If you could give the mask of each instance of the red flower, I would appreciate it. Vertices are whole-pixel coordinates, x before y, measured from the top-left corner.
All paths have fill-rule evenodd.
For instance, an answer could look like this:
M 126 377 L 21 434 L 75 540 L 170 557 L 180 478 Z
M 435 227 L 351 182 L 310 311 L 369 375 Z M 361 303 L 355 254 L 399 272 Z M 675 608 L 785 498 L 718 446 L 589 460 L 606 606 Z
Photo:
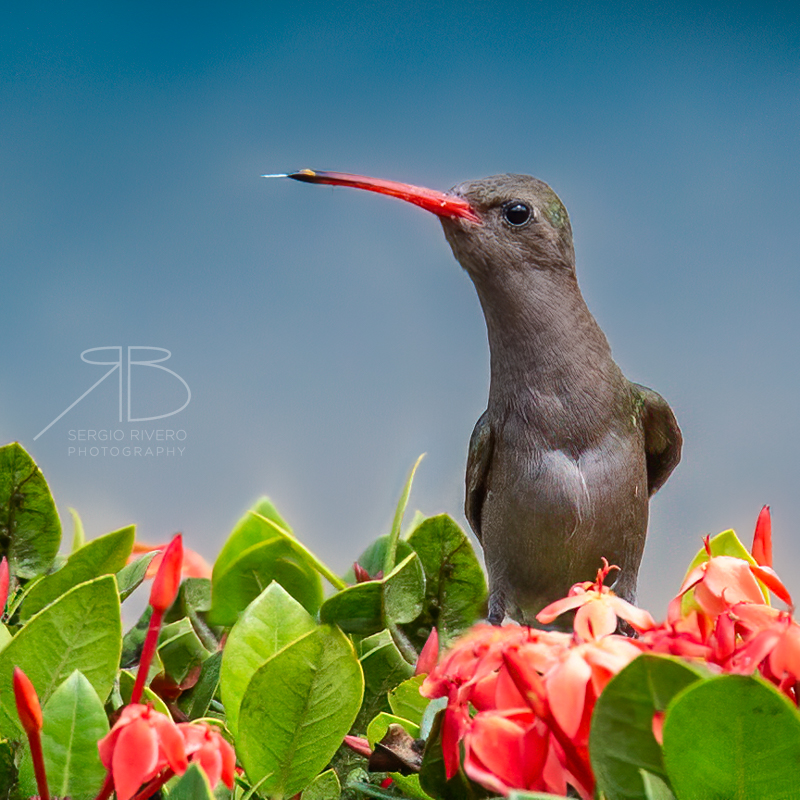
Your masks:
M 50 796 L 47 781 L 40 733 L 43 725 L 42 711 L 36 691 L 26 674 L 19 668 L 15 666 L 13 674 L 13 684 L 16 706 L 20 721 L 28 738 L 37 786 L 41 800 L 49 800 Z
M 43 722 L 41 707 L 37 694 L 29 678 L 19 667 L 15 667 L 13 674 L 13 686 L 17 710 L 21 724 L 26 734 L 30 736 L 36 734 L 41 730 Z
M 177 774 L 182 774 L 188 765 L 184 740 L 178 727 L 168 716 L 156 711 L 149 705 L 133 704 L 125 707 L 116 723 L 108 734 L 97 743 L 101 762 L 111 772 L 118 800 L 128 800 L 135 795 L 141 785 L 151 780 L 167 767 Z
M 233 789 L 235 770 L 235 754 L 233 748 L 221 735 L 217 729 L 204 722 L 182 723 L 177 726 L 185 742 L 185 751 L 189 761 L 195 761 L 203 768 L 213 789 L 222 780 L 229 789 Z
M 171 606 L 175 599 L 180 584 L 183 561 L 182 535 L 177 534 L 168 545 L 163 554 L 151 588 L 150 605 L 154 610 L 164 612 Z
M 4 556 L 0 562 L 0 619 L 4 614 L 9 592 L 9 568 L 7 560 Z
M 640 632 L 655 627 L 655 622 L 649 613 L 616 596 L 610 588 L 604 585 L 604 580 L 611 570 L 620 568 L 615 565 L 611 565 L 603 558 L 603 567 L 598 570 L 596 581 L 587 581 L 573 585 L 567 597 L 553 602 L 538 613 L 536 619 L 543 624 L 548 624 L 566 611 L 578 609 L 574 622 L 574 629 L 577 635 L 586 642 L 612 634 L 616 630 L 618 617 L 624 619 Z
M 758 582 L 762 582 L 781 599 L 791 605 L 791 598 L 787 590 L 771 567 L 753 565 L 742 559 L 729 556 L 711 556 L 708 560 L 700 564 L 689 573 L 679 591 L 679 597 L 690 590 L 694 590 L 694 603 L 705 614 L 713 619 L 740 602 L 764 604 L 765 599 Z
M 469 733 L 464 737 L 465 751 L 464 770 L 469 777 L 492 791 L 506 795 L 513 789 L 542 790 L 546 788 L 543 778 L 543 772 L 548 753 L 549 729 L 528 709 L 517 709 L 485 711 L 475 715 Z
M 211 578 L 212 568 L 204 558 L 197 552 L 188 548 L 183 549 L 182 577 Z M 154 551 L 161 551 L 153 559 L 148 566 L 146 574 L 146 579 L 154 578 L 162 561 L 167 544 L 150 545 L 142 542 L 135 542 L 129 562 L 134 560 L 137 556 Z
M 772 567 L 772 553 L 771 520 L 769 505 L 764 505 L 758 517 L 754 534 L 754 538 L 751 553 L 755 561 L 761 566 Z
M 439 640 L 437 628 L 433 627 L 429 636 L 418 657 L 415 669 L 415 675 L 428 674 L 433 671 L 438 661 L 439 649 Z

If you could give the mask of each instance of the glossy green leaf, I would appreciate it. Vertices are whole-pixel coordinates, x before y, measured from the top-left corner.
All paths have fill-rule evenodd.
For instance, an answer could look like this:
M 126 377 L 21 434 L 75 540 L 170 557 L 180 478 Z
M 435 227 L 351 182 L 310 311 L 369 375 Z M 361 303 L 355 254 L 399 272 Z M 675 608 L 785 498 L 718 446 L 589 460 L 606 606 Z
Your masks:
M 80 670 L 103 701 L 108 697 L 116 677 L 121 651 L 121 627 L 119 598 L 115 577 L 108 575 L 78 585 L 34 616 L 16 635 L 0 653 L 0 733 L 11 738 L 20 735 L 13 698 L 12 679 L 14 666 L 19 666 L 33 683 L 41 702 L 46 702 L 59 684 L 76 670 Z
M 184 618 L 161 628 L 159 637 L 158 654 L 167 676 L 180 685 L 192 671 L 200 667 L 210 654 L 198 637 L 189 619 Z
M 171 788 L 168 796 L 169 800 L 214 800 L 214 793 L 205 772 L 196 762 L 192 762 L 184 773 Z
M 52 565 L 58 551 L 61 539 L 61 526 L 54 500 L 42 473 L 33 460 L 20 444 L 16 442 L 0 447 L 0 544 L 0 556 L 7 555 L 12 574 L 20 578 L 29 579 L 46 572 Z
M 388 701 L 393 713 L 420 725 L 425 711 L 430 701 L 420 694 L 420 688 L 425 679 L 425 675 L 417 675 L 402 682 L 388 693 Z
M 106 771 L 99 759 L 97 742 L 109 732 L 109 726 L 103 703 L 86 678 L 77 670 L 53 692 L 43 709 L 42 745 L 49 788 L 55 797 L 69 797 L 73 800 L 92 800 L 97 794 L 103 782 Z M 29 755 L 27 754 L 20 771 L 21 786 L 26 796 L 38 794 Z
M 438 629 L 441 647 L 445 647 L 455 638 L 483 616 L 487 593 L 487 589 L 483 570 L 476 556 L 469 539 L 456 522 L 446 514 L 427 518 L 418 524 L 409 537 L 408 543 L 418 553 L 426 578 L 425 601 L 422 622 L 423 636 L 434 626 Z M 415 641 L 418 646 L 425 642 Z
M 323 603 L 319 610 L 320 620 L 324 623 L 336 624 L 347 632 L 366 636 L 376 633 L 390 624 L 408 622 L 416 618 L 421 612 L 425 586 L 424 578 L 417 554 L 412 552 L 398 564 L 393 571 L 382 579 L 356 584 L 334 594 Z
M 291 529 L 282 518 L 268 498 L 262 497 L 250 510 L 256 512 L 257 516 L 249 512 L 240 519 L 223 546 L 214 564 L 212 580 L 216 581 L 218 576 L 227 570 L 230 565 L 245 551 L 258 544 L 280 537 L 281 533 L 291 536 Z M 261 517 L 265 518 L 274 524 L 265 524 Z
M 391 531 L 390 532 L 383 568 L 384 575 L 390 573 L 398 563 L 397 554 L 397 544 L 399 540 L 401 527 L 403 518 L 408 502 L 415 474 L 418 467 L 425 454 L 423 454 L 418 457 L 409 474 L 397 505 Z
M 384 578 L 384 615 L 387 623 L 400 624 L 410 622 L 417 618 L 422 610 L 425 593 L 425 581 L 423 571 L 417 554 L 413 553 L 401 561 L 395 569 Z
M 390 537 L 386 534 L 374 540 L 361 554 L 357 560 L 358 564 L 363 567 L 371 577 L 376 578 L 380 574 L 383 578 L 383 568 Z M 415 551 L 405 540 L 401 539 L 397 543 L 396 557 L 400 562 Z M 349 583 L 355 583 L 355 578 L 352 569 L 345 575 Z
M 145 554 L 139 558 L 125 566 L 117 572 L 117 579 L 121 602 L 126 599 L 141 585 L 145 578 L 147 570 L 152 560 L 159 554 L 157 550 Z
M 701 679 L 702 673 L 676 657 L 643 654 L 630 663 L 611 680 L 598 699 L 592 717 L 590 740 L 590 752 L 592 765 L 599 787 L 609 800 L 645 799 L 646 794 L 640 770 L 644 769 L 661 777 L 666 776 L 660 747 L 654 738 L 652 727 L 654 712 L 665 710 L 671 699 L 687 686 Z
M 135 674 L 127 670 L 121 670 L 119 674 L 119 692 L 123 703 L 126 704 L 130 703 L 132 692 L 135 682 Z M 165 702 L 147 686 L 144 686 L 142 702 L 151 703 L 156 711 L 171 717 L 171 714 Z M 159 667 L 156 671 L 160 671 Z
M 337 750 L 355 718 L 361 703 L 364 683 L 362 672 L 351 643 L 337 628 L 322 626 L 280 650 L 255 673 L 246 690 L 240 708 L 237 750 L 250 780 L 257 781 L 267 776 L 259 792 L 276 800 L 291 797 L 308 786 Z
M 245 691 L 255 672 L 279 651 L 303 636 L 315 630 L 317 626 L 313 619 L 303 607 L 277 583 L 272 583 L 248 606 L 230 632 L 224 649 L 220 671 L 220 693 L 226 710 L 228 727 L 235 736 L 237 730 L 239 709 Z
M 412 676 L 414 668 L 401 654 L 388 630 L 384 629 L 378 633 L 361 640 L 358 646 L 359 656 L 365 680 L 365 690 L 355 729 L 362 732 L 366 730 L 367 725 L 377 713 L 392 711 L 388 701 L 387 693 Z
M 346 632 L 367 636 L 385 628 L 383 613 L 383 586 L 381 581 L 371 581 L 356 584 L 332 595 L 321 606 L 319 612 L 321 622 L 336 624 Z
M 73 525 L 73 536 L 71 550 L 73 553 L 85 545 L 86 542 L 85 533 L 81 519 L 76 509 L 69 507 L 68 511 L 72 519 Z
M 652 773 L 642 769 L 640 772 L 644 787 L 646 800 L 675 800 L 675 796 L 666 782 Z
M 131 553 L 135 535 L 135 526 L 129 526 L 94 539 L 71 554 L 66 563 L 61 569 L 39 581 L 26 598 L 21 608 L 21 619 L 25 621 L 69 589 L 78 584 L 103 575 L 116 573 L 124 567 Z
M 663 728 L 664 762 L 677 800 L 694 800 L 698 798 L 788 798 L 797 796 L 800 762 L 800 715 L 792 703 L 771 685 L 754 676 L 724 675 L 691 685 L 677 696 L 669 706 Z
M 320 576 L 314 569 L 297 557 L 292 542 L 285 537 L 278 537 L 256 544 L 244 551 L 222 572 L 213 574 L 212 607 L 209 618 L 213 624 L 230 625 L 236 622 L 239 614 L 273 581 L 279 583 L 311 613 L 315 613 L 322 601 L 323 594 Z
M 339 800 L 341 793 L 341 787 L 339 779 L 335 771 L 330 769 L 318 774 L 308 787 L 304 789 L 301 795 L 301 800 Z

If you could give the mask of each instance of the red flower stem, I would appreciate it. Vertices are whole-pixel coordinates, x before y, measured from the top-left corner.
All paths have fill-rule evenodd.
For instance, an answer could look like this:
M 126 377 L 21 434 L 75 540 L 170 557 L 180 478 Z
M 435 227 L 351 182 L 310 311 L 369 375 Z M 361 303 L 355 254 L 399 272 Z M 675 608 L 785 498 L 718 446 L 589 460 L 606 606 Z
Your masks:
M 40 732 L 37 730 L 30 733 L 28 736 L 37 787 L 41 800 L 50 800 L 50 795 L 45 770 L 44 760 L 41 742 Z
M 134 686 L 131 695 L 130 703 L 135 704 L 140 702 L 149 670 L 151 664 L 157 648 L 158 638 L 165 611 L 153 609 L 145 640 Z
M 114 788 L 113 780 L 110 770 L 106 775 L 102 786 L 95 799 L 96 800 L 108 800 Z
M 167 768 L 152 779 L 131 798 L 131 800 L 148 800 L 167 782 L 176 774 L 171 768 Z

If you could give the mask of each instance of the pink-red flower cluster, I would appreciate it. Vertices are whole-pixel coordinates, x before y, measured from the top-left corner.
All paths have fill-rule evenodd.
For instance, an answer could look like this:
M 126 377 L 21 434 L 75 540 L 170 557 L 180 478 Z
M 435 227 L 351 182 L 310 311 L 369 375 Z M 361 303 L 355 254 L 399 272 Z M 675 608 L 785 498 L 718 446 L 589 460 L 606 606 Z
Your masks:
M 792 608 L 791 596 L 771 567 L 771 532 L 769 512 L 765 506 L 757 523 L 751 559 L 712 554 L 712 544 L 706 539 L 705 554 L 687 576 L 663 623 L 658 626 L 650 615 L 616 596 L 603 582 L 613 567 L 604 561 L 595 581 L 573 585 L 567 597 L 550 604 L 536 618 L 545 625 L 566 611 L 576 611 L 572 634 L 514 626 L 478 625 L 460 640 L 430 673 L 421 690 L 426 697 L 447 697 L 441 736 L 446 774 L 450 779 L 462 765 L 466 775 L 489 790 L 506 795 L 513 789 L 565 794 L 569 784 L 585 800 L 593 796 L 594 780 L 588 755 L 589 722 L 597 699 L 610 679 L 642 652 L 665 653 L 702 661 L 715 670 L 742 673 L 759 671 L 797 703 L 800 677 L 800 627 L 788 611 L 779 611 L 767 604 L 768 589 Z M 639 634 L 635 640 L 616 633 L 621 619 Z M 658 739 L 662 718 L 654 719 L 653 732 Z
M 108 734 L 97 743 L 102 764 L 110 771 L 118 800 L 128 800 L 138 796 L 141 786 L 146 785 L 147 798 L 174 775 L 184 773 L 190 761 L 197 761 L 206 773 L 213 788 L 221 779 L 227 787 L 233 789 L 235 762 L 234 750 L 214 727 L 202 722 L 176 724 L 166 715 L 156 711 L 150 705 L 132 704 L 123 708 L 119 718 Z

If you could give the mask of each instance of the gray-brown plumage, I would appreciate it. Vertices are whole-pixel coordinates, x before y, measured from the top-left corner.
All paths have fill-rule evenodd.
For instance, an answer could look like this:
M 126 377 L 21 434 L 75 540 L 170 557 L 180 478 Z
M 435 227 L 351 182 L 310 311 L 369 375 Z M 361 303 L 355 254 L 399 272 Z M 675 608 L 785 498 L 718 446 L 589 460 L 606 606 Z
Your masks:
M 662 486 L 680 459 L 682 436 L 670 407 L 658 393 L 627 380 L 613 360 L 606 338 L 588 309 L 576 281 L 572 233 L 566 209 L 548 185 L 527 175 L 500 175 L 461 184 L 447 194 L 358 176 L 305 171 L 288 176 L 301 180 L 370 189 L 412 202 L 438 215 L 454 254 L 474 283 L 485 315 L 491 356 L 491 379 L 487 409 L 476 425 L 470 442 L 466 478 L 466 515 L 484 550 L 490 585 L 489 620 L 498 623 L 507 615 L 529 623 L 547 603 L 566 595 L 572 583 L 593 579 L 603 557 L 620 567 L 613 589 L 625 599 L 633 600 L 647 529 L 649 497 Z
M 485 315 L 491 355 L 491 378 L 488 407 L 476 425 L 468 451 L 466 516 L 483 546 L 490 582 L 490 620 L 499 622 L 505 613 L 528 623 L 545 604 L 565 595 L 573 583 L 592 579 L 603 556 L 621 568 L 613 590 L 632 601 L 646 535 L 649 497 L 664 483 L 680 459 L 682 436 L 670 407 L 658 393 L 627 380 L 613 360 L 606 338 L 588 309 L 576 281 L 572 234 L 567 212 L 555 193 L 543 182 L 525 175 L 502 175 L 459 185 L 451 193 L 468 200 L 483 222 L 480 228 L 458 219 L 441 218 L 445 233 L 456 257 L 474 282 Z

